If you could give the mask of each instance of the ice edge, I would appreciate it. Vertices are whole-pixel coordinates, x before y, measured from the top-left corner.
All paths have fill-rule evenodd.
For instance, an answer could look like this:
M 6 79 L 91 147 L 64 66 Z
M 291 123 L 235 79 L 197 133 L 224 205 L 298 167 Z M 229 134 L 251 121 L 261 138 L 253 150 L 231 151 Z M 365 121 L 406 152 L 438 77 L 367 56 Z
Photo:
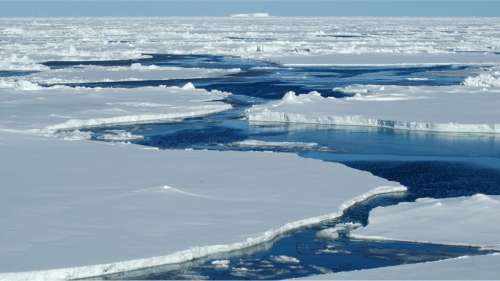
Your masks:
M 377 195 L 408 191 L 405 186 L 400 185 L 398 186 L 380 186 L 341 204 L 337 212 L 288 223 L 277 229 L 265 231 L 262 235 L 252 238 L 247 238 L 247 241 L 223 245 L 215 245 L 200 247 L 196 247 L 186 250 L 175 252 L 169 255 L 133 260 L 104 264 L 56 269 L 36 271 L 9 273 L 0 273 L 0 280 L 61 280 L 96 277 L 111 274 L 170 264 L 180 263 L 204 257 L 213 254 L 227 252 L 251 247 L 272 240 L 278 236 L 293 230 L 307 226 L 321 223 L 322 221 L 334 219 L 340 217 L 346 209 Z
M 500 124 L 466 124 L 450 122 L 451 123 L 430 123 L 414 121 L 385 120 L 355 115 L 340 116 L 336 115 L 310 116 L 298 113 L 289 113 L 277 111 L 273 111 L 266 109 L 252 108 L 246 111 L 247 120 L 253 122 L 295 123 L 329 125 L 350 126 L 377 127 L 397 130 L 420 131 L 452 133 L 477 133 L 500 134 Z

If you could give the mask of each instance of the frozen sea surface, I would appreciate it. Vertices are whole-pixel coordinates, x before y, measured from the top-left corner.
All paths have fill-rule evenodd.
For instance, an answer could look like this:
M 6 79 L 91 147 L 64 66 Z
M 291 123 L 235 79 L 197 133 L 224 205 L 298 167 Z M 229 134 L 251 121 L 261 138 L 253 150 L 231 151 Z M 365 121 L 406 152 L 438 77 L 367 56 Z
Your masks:
M 383 177 L 403 183 L 409 188 L 404 196 L 386 196 L 357 206 L 343 216 L 342 221 L 367 224 L 369 211 L 377 206 L 391 205 L 424 197 L 444 198 L 473 195 L 479 193 L 499 195 L 500 173 L 500 150 L 496 135 L 426 133 L 422 132 L 400 132 L 382 128 L 352 127 L 306 124 L 292 124 L 248 123 L 241 119 L 242 111 L 248 104 L 233 103 L 234 110 L 201 118 L 188 119 L 180 123 L 123 126 L 92 129 L 93 138 L 98 138 L 110 131 L 124 131 L 144 137 L 132 142 L 162 148 L 188 148 L 226 150 L 264 150 L 296 152 L 303 156 L 329 161 L 341 162 L 358 169 L 366 170 Z M 316 232 L 336 225 L 339 220 L 305 230 L 292 233 L 264 246 L 211 257 L 180 265 L 159 267 L 107 276 L 106 278 L 184 279 L 197 278 L 220 279 L 268 279 L 287 278 L 332 272 L 347 271 L 405 263 L 429 261 L 452 257 L 479 253 L 473 248 L 455 248 L 451 246 L 391 241 L 354 240 L 347 238 L 325 242 L 317 238 Z M 445 86 L 449 77 L 465 77 L 474 67 L 461 67 L 441 66 L 437 67 L 402 68 L 397 71 L 384 67 L 350 68 L 346 80 L 368 83 L 379 75 L 394 83 L 408 81 L 408 77 L 415 77 L 415 71 L 429 75 L 438 85 L 441 80 Z M 286 264 L 276 262 L 275 256 L 284 256 L 299 260 L 301 262 Z M 325 75 L 339 70 L 323 68 Z M 303 248 L 309 249 L 307 256 L 302 252 Z M 233 94 L 242 93 L 236 87 Z M 242 91 L 254 88 L 246 86 Z M 257 74 L 253 79 L 260 79 Z
M 370 210 L 379 206 L 388 206 L 425 197 L 445 198 L 477 194 L 498 195 L 500 156 L 497 136 L 485 134 L 446 134 L 404 132 L 380 128 L 334 126 L 330 125 L 250 123 L 242 119 L 248 106 L 277 103 L 288 90 L 300 93 L 316 91 L 323 97 L 360 99 L 367 92 L 392 98 L 409 89 L 430 89 L 426 94 L 434 94 L 436 89 L 469 89 L 470 101 L 477 102 L 473 95 L 495 97 L 499 74 L 491 67 L 498 62 L 500 45 L 497 19 L 302 19 L 263 18 L 177 19 L 97 19 L 92 22 L 80 19 L 0 19 L 1 41 L 7 43 L 0 57 L 0 79 L 3 134 L 52 127 L 47 135 L 77 140 L 73 145 L 62 141 L 61 148 L 88 146 L 81 138 L 111 142 L 98 144 L 102 151 L 131 148 L 128 142 L 165 149 L 200 149 L 223 150 L 222 155 L 230 156 L 228 150 L 254 151 L 282 151 L 296 153 L 303 157 L 343 163 L 401 183 L 409 187 L 405 195 L 376 197 L 356 205 L 336 220 L 328 220 L 305 229 L 301 228 L 244 251 L 230 251 L 225 255 L 211 256 L 170 267 L 161 258 L 150 264 L 146 259 L 157 254 L 144 253 L 146 260 L 139 268 L 162 265 L 156 268 L 105 276 L 109 278 L 178 278 L 273 279 L 435 260 L 466 255 L 484 254 L 478 248 L 397 241 L 355 240 L 331 230 L 349 228 L 351 223 L 367 225 Z M 126 118 L 127 122 L 75 123 L 71 126 L 59 126 L 73 114 L 80 120 L 90 120 L 100 114 L 115 116 L 161 110 L 159 106 L 178 110 L 183 121 L 159 123 L 158 114 L 146 120 Z M 64 112 L 58 104 L 71 105 L 70 93 L 76 93 L 87 107 Z M 128 253 L 138 253 L 137 249 L 163 254 L 158 243 L 119 249 Z M 198 190 L 168 185 L 162 188 L 179 196 L 199 195 Z M 95 268 L 94 275 L 131 269 L 126 264 Z M 204 108 L 209 102 L 218 109 L 189 116 L 194 107 Z M 78 237 L 79 229 L 52 228 L 72 237 Z M 152 91 L 167 92 L 185 91 L 187 95 L 157 96 Z M 4 136 L 0 140 L 0 145 L 23 145 Z M 331 205 L 317 205 L 306 210 L 318 216 L 317 208 L 333 209 Z M 298 162 L 311 160 L 297 158 L 297 175 L 308 169 Z M 178 152 L 152 150 L 151 155 L 171 155 Z M 36 165 L 36 153 L 31 153 L 25 164 Z M 330 234 L 333 240 L 319 239 L 318 232 Z M 229 235 L 239 229 L 222 229 L 219 234 Z M 152 233 L 134 229 L 127 233 L 137 235 Z M 29 113 L 19 116 L 20 108 L 30 108 Z M 306 194 L 328 200 L 323 193 Z M 30 198 L 32 193 L 22 192 L 23 198 Z M 123 259 L 107 257 L 110 263 Z M 133 215 L 141 223 L 151 222 Z M 160 168 L 152 165 L 147 174 Z M 176 102 L 167 104 L 167 100 L 174 96 Z M 168 88 L 148 90 L 161 85 Z M 6 147 L 6 154 L 15 151 Z M 375 84 L 381 92 L 372 90 Z

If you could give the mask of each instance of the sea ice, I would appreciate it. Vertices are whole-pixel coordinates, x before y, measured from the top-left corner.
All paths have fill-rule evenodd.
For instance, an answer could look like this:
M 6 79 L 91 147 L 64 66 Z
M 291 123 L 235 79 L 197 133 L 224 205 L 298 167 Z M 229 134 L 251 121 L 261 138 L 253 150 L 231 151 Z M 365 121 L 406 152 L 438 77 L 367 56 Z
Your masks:
M 473 256 L 469 256 L 431 262 L 384 267 L 372 269 L 351 271 L 312 276 L 304 279 L 313 280 L 492 280 L 497 279 L 500 274 L 500 255 L 495 255 Z
M 488 248 L 500 249 L 500 226 L 497 222 L 500 211 L 500 196 L 490 196 L 479 194 L 469 197 L 442 199 L 423 198 L 411 203 L 401 203 L 395 206 L 381 207 L 375 209 L 370 213 L 368 226 L 351 231 L 351 236 L 358 238 L 370 238 L 428 242 L 446 244 L 461 244 L 482 246 Z
M 247 152 L 190 151 L 180 150 L 150 150 L 138 145 L 87 141 L 66 141 L 50 137 L 0 130 L 0 176 L 3 188 L 0 202 L 2 233 L 0 237 L 0 280 L 47 280 L 80 278 L 190 260 L 207 254 L 243 248 L 267 241 L 286 231 L 339 216 L 345 208 L 376 194 L 407 190 L 400 185 L 342 165 L 304 158 L 291 154 Z
M 16 76 L 0 78 L 0 88 L 18 88 L 20 83 L 45 84 L 81 83 L 96 82 L 140 81 L 143 80 L 159 80 L 201 78 L 218 77 L 239 72 L 241 69 L 213 69 L 193 68 L 149 66 L 142 66 L 139 64 L 134 64 L 130 67 L 115 67 L 93 66 L 83 66 L 68 68 L 45 70 L 20 77 Z
M 135 123 L 154 122 L 176 120 L 216 113 L 231 109 L 231 105 L 218 101 L 227 97 L 229 93 L 214 91 L 209 92 L 202 89 L 195 89 L 191 86 L 182 88 L 174 87 L 148 87 L 131 89 L 109 88 L 83 88 L 55 87 L 29 90 L 11 89 L 0 89 L 0 129 L 23 130 L 47 134 L 51 134 L 63 130 L 71 130 L 89 127 Z
M 373 85 L 351 85 L 337 90 L 352 94 L 351 98 L 325 98 L 315 92 L 297 95 L 294 91 L 288 93 L 280 100 L 261 105 L 255 105 L 247 111 L 247 116 L 250 121 L 267 122 L 301 123 L 379 127 L 395 129 L 444 132 L 485 133 L 500 133 L 500 87 L 491 87 L 486 89 L 462 85 L 456 86 L 387 86 Z

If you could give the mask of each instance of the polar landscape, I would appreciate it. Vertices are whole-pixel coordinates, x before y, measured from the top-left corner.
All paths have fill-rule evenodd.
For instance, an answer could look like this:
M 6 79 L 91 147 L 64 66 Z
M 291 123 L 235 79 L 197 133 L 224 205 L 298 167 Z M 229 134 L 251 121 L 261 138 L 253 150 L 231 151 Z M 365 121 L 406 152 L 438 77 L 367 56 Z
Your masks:
M 500 274 L 499 264 L 500 160 L 500 18 L 351 18 L 277 17 L 260 13 L 235 13 L 228 17 L 116 18 L 0 18 L 0 212 L 0 280 L 151 279 L 496 279 Z

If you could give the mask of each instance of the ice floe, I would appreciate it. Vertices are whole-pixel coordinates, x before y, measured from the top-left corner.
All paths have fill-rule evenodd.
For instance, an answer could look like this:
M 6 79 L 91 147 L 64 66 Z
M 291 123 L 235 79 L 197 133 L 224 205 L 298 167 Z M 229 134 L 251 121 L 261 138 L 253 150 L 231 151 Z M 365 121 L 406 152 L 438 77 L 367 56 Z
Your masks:
M 131 67 L 115 67 L 93 66 L 84 66 L 58 69 L 44 70 L 20 77 L 6 77 L 0 78 L 0 88 L 20 88 L 19 83 L 44 84 L 44 85 L 70 83 L 108 82 L 131 81 L 156 80 L 183 79 L 217 77 L 237 73 L 241 69 L 214 69 L 192 68 L 147 66 L 143 66 L 133 63 Z
M 336 89 L 352 95 L 348 98 L 325 98 L 314 92 L 307 94 L 288 93 L 280 100 L 261 105 L 255 105 L 247 111 L 247 116 L 250 121 L 259 121 L 293 123 L 304 123 L 334 125 L 365 126 L 407 130 L 443 132 L 480 133 L 500 133 L 500 88 L 491 87 L 487 90 L 481 88 L 462 85 L 437 87 L 431 86 L 405 86 L 354 85 Z
M 500 209 L 500 197 L 480 194 L 469 197 L 465 197 L 445 199 L 437 199 L 423 198 L 411 203 L 401 203 L 395 206 L 381 207 L 374 209 L 369 216 L 369 223 L 366 227 L 357 229 L 351 232 L 351 236 L 359 238 L 370 238 L 428 242 L 446 244 L 461 244 L 481 246 L 488 248 L 500 249 L 500 225 L 496 223 Z
M 177 87 L 148 87 L 131 89 L 109 88 L 81 88 L 57 87 L 25 90 L 17 89 L 0 89 L 0 128 L 6 129 L 27 130 L 44 134 L 51 134 L 63 130 L 71 130 L 90 127 L 123 124 L 153 122 L 162 122 L 206 115 L 231 109 L 231 105 L 218 101 L 231 94 L 214 90 L 210 92 L 190 86 L 181 88 Z
M 0 130 L 0 174 L 3 186 L 0 206 L 3 214 L 0 219 L 3 231 L 0 237 L 0 280 L 51 280 L 80 278 L 190 260 L 213 253 L 243 248 L 268 241 L 287 231 L 339 216 L 344 209 L 373 195 L 407 190 L 403 186 L 339 164 L 307 159 L 290 154 L 247 152 L 188 151 L 180 150 L 151 150 L 135 145 L 124 145 L 87 141 L 69 141 L 23 133 Z M 193 193 L 200 196 L 185 196 Z
M 304 279 L 315 280 L 492 280 L 497 279 L 500 274 L 500 255 L 494 254 L 495 255 L 473 256 L 468 256 L 432 262 L 384 267 L 372 269 L 351 271 L 312 276 Z

